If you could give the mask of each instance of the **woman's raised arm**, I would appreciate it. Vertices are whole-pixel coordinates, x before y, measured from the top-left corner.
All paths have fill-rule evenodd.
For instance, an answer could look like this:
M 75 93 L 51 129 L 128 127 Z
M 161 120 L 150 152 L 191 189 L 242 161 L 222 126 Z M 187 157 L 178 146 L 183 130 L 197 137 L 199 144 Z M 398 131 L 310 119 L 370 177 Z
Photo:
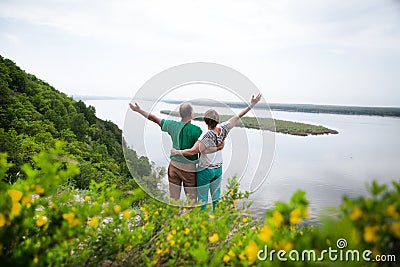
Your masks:
M 237 123 L 239 119 L 243 117 L 249 111 L 259 102 L 261 98 L 261 94 L 259 93 L 256 97 L 252 96 L 250 103 L 250 104 L 235 116 L 230 119 L 230 129 L 231 129 L 236 126 Z

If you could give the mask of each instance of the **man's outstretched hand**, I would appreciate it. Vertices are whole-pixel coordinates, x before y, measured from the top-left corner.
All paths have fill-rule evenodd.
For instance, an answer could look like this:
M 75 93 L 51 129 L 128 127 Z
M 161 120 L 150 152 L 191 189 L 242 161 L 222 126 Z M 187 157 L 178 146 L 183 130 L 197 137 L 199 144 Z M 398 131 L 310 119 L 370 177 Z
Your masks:
M 134 111 L 136 112 L 140 112 L 141 110 L 141 108 L 135 101 L 134 105 L 131 103 L 129 103 L 130 108 Z
M 145 111 L 135 102 L 134 104 L 130 103 L 129 102 L 129 106 L 131 110 L 140 114 L 149 120 L 152 121 L 160 126 L 161 126 L 161 118 L 158 117 L 150 113 Z

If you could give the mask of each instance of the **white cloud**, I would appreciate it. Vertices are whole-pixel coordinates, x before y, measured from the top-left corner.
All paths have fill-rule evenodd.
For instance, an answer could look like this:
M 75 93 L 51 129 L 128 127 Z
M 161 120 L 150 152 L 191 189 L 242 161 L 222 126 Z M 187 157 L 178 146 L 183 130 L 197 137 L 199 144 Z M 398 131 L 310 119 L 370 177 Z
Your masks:
M 304 1 L 223 1 L 161 1 L 151 0 L 149 1 L 3 1 L 0 5 L 0 16 L 25 20 L 35 24 L 53 27 L 71 34 L 129 43 L 127 44 L 155 50 L 160 43 L 170 48 L 177 47 L 181 49 L 188 45 L 197 49 L 209 50 L 213 48 L 231 51 L 246 48 L 265 50 L 272 49 L 282 49 L 299 46 L 310 45 L 352 46 L 377 48 L 381 47 L 392 48 L 399 46 L 398 10 L 394 10 L 389 1 L 371 0 L 362 0 L 339 3 L 333 0 L 325 1 L 308 0 Z

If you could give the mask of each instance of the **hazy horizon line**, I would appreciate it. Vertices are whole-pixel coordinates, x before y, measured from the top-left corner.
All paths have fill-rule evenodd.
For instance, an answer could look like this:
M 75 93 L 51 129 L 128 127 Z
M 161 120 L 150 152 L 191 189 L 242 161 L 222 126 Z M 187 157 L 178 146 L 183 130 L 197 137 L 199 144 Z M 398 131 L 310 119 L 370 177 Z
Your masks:
M 400 109 L 400 106 L 392 106 L 376 105 L 342 104 L 333 104 L 311 103 L 294 103 L 276 102 L 272 102 L 267 105 L 293 105 L 302 106 L 300 105 L 309 106 L 321 106 L 344 107 L 358 107 L 363 108 L 361 107 L 370 108 L 391 108 Z M 134 97 L 122 96 L 117 96 L 95 95 L 77 95 L 73 94 L 68 96 L 76 100 L 80 100 L 84 101 L 89 100 L 132 100 Z M 189 102 L 194 102 L 190 100 L 180 99 L 164 99 L 160 102 L 180 103 L 188 101 Z M 238 101 L 218 101 L 225 104 L 243 104 L 246 102 Z M 157 99 L 140 99 L 138 100 L 152 101 Z M 197 100 L 193 103 L 198 103 L 202 101 Z M 204 103 L 208 100 L 204 99 Z

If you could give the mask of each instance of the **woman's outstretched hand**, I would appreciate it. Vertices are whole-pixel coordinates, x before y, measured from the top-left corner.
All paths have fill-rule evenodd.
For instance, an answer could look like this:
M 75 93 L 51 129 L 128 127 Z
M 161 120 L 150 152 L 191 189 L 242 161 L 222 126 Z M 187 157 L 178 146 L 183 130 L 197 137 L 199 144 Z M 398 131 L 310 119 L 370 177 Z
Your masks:
M 255 97 L 254 98 L 254 94 L 251 99 L 250 106 L 252 108 L 259 102 L 261 98 L 261 94 L 260 93 Z

